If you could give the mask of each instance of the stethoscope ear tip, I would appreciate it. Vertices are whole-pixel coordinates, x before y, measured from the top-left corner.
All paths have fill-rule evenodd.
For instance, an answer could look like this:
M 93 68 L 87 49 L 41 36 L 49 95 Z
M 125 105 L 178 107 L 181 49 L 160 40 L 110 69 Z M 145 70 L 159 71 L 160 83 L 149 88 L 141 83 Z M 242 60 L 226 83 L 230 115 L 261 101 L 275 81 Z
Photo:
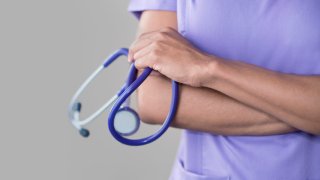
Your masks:
M 84 137 L 85 138 L 89 137 L 90 133 L 89 130 L 83 128 L 79 130 L 80 135 Z
M 78 102 L 74 104 L 72 108 L 74 110 L 72 111 L 80 112 L 81 110 L 82 104 L 79 102 Z

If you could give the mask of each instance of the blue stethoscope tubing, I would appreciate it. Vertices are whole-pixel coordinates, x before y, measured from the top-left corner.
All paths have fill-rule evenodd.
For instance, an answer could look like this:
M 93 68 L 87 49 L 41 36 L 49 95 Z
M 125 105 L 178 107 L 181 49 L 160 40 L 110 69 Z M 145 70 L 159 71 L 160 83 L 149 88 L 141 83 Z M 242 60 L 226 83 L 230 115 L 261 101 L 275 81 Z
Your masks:
M 87 85 L 93 80 L 102 69 L 106 68 L 120 56 L 125 55 L 123 56 L 128 56 L 128 49 L 124 48 L 121 48 L 110 56 L 107 59 L 100 68 L 99 68 L 86 80 L 76 93 L 73 98 L 70 104 L 69 109 L 69 117 L 72 123 L 79 131 L 82 136 L 86 137 L 89 135 L 89 131 L 83 128 L 82 126 L 96 118 L 100 114 L 106 109 L 107 109 L 109 105 L 115 101 L 110 111 L 108 118 L 108 127 L 110 132 L 115 139 L 121 143 L 132 146 L 138 146 L 147 144 L 152 142 L 161 137 L 166 131 L 169 128 L 172 121 L 173 120 L 177 110 L 179 98 L 179 84 L 175 81 L 172 80 L 172 95 L 169 113 L 168 114 L 161 128 L 155 133 L 147 137 L 139 139 L 133 139 L 125 138 L 124 135 L 118 132 L 115 127 L 115 120 L 117 113 L 123 110 L 131 111 L 138 118 L 139 118 L 137 113 L 129 107 L 129 98 L 132 93 L 141 85 L 150 74 L 153 70 L 150 68 L 146 68 L 138 78 L 136 78 L 137 69 L 135 68 L 134 64 L 131 64 L 128 77 L 126 82 L 116 95 L 92 115 L 84 121 L 79 121 L 79 115 L 81 108 L 81 103 L 77 101 L 79 96 Z M 127 135 L 131 135 L 137 131 L 139 127 L 132 133 Z M 125 102 L 127 107 L 122 107 Z
M 122 136 L 115 130 L 114 124 L 114 120 L 117 112 L 121 106 L 130 95 L 139 87 L 152 71 L 152 69 L 150 68 L 146 68 L 140 76 L 122 93 L 113 106 L 110 112 L 108 119 L 108 125 L 110 133 L 112 134 L 115 139 L 124 144 L 134 146 L 144 145 L 152 142 L 161 137 L 164 132 L 168 129 L 174 117 L 177 110 L 178 102 L 178 90 L 179 92 L 178 84 L 176 81 L 172 81 L 172 98 L 169 112 L 161 128 L 155 133 L 154 134 L 144 138 L 138 139 L 129 139 Z

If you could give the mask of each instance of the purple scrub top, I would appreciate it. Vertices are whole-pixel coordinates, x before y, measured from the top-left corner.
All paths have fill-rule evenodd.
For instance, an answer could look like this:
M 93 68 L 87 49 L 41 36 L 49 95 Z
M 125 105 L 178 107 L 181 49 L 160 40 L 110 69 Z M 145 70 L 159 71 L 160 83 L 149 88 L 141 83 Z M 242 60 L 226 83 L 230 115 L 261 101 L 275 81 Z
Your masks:
M 286 73 L 305 75 L 320 75 L 320 0 L 292 0 L 288 1 L 278 0 L 144 0 L 131 0 L 129 10 L 139 17 L 143 10 L 161 10 L 176 11 L 178 15 L 178 24 L 179 32 L 201 50 L 231 60 L 239 60 L 271 70 Z M 264 136 L 225 136 L 188 130 L 184 130 L 176 161 L 170 177 L 171 180 L 225 180 L 229 179 L 236 180 L 320 180 L 320 136 L 316 136 L 302 132 L 298 132 L 280 135 Z

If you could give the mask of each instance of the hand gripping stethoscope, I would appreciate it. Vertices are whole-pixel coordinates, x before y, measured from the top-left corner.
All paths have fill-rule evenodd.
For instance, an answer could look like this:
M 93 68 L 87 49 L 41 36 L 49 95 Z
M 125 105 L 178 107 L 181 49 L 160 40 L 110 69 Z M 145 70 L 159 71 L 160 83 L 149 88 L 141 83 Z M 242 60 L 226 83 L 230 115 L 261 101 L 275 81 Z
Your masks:
M 84 120 L 80 120 L 81 103 L 77 100 L 84 90 L 98 75 L 101 72 L 119 57 L 123 55 L 128 56 L 128 49 L 124 48 L 121 48 L 106 59 L 104 63 L 95 71 L 91 74 L 87 80 L 82 84 L 73 97 L 70 103 L 68 111 L 70 120 L 73 126 L 77 128 L 80 134 L 84 137 L 88 137 L 91 133 L 86 129 L 82 127 L 96 118 L 112 104 L 114 104 L 110 111 L 108 119 L 108 124 L 109 130 L 115 139 L 124 144 L 133 146 L 144 145 L 152 142 L 160 137 L 169 127 L 176 113 L 178 102 L 178 83 L 172 80 L 172 98 L 169 112 L 161 128 L 156 133 L 144 138 L 138 139 L 128 139 L 123 136 L 130 136 L 138 131 L 140 124 L 140 119 L 136 111 L 129 107 L 130 101 L 128 98 L 144 81 L 152 71 L 152 69 L 147 67 L 137 79 L 137 70 L 133 64 L 131 64 L 126 82 L 120 90 L 108 101 L 100 108 L 90 116 Z

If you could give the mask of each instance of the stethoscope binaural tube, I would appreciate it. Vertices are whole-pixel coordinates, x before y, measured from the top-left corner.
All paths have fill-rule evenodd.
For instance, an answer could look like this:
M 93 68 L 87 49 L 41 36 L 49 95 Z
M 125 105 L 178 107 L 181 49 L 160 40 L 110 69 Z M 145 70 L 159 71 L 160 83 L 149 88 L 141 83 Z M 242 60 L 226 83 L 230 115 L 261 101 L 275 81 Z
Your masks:
M 152 142 L 161 137 L 164 132 L 170 127 L 170 124 L 174 118 L 175 114 L 177 110 L 178 102 L 178 95 L 179 87 L 177 82 L 173 81 L 172 82 L 172 96 L 170 108 L 169 112 L 162 126 L 156 133 L 144 138 L 138 139 L 129 139 L 122 136 L 116 130 L 114 126 L 114 121 L 117 113 L 121 106 L 126 100 L 144 81 L 150 74 L 153 70 L 150 68 L 146 68 L 140 76 L 133 82 L 130 85 L 119 97 L 114 104 L 110 112 L 108 119 L 108 125 L 110 133 L 112 134 L 115 139 L 124 144 L 134 146 L 144 145 Z
M 124 86 L 108 101 L 95 112 L 88 117 L 81 121 L 79 116 L 81 111 L 81 102 L 78 101 L 79 96 L 82 94 L 85 89 L 98 75 L 118 58 L 118 57 L 123 56 L 127 56 L 129 50 L 125 48 L 121 48 L 106 59 L 104 63 L 95 70 L 86 80 L 80 87 L 75 94 L 72 99 L 69 106 L 68 110 L 69 118 L 72 124 L 79 132 L 83 137 L 88 137 L 90 134 L 89 130 L 88 130 L 82 127 L 95 119 L 96 118 L 111 105 L 115 102 L 115 101 L 121 94 L 129 85 L 135 79 L 136 73 L 136 69 L 132 67 L 130 69 L 128 77 L 126 82 Z M 129 98 L 128 100 L 127 105 L 129 105 Z

